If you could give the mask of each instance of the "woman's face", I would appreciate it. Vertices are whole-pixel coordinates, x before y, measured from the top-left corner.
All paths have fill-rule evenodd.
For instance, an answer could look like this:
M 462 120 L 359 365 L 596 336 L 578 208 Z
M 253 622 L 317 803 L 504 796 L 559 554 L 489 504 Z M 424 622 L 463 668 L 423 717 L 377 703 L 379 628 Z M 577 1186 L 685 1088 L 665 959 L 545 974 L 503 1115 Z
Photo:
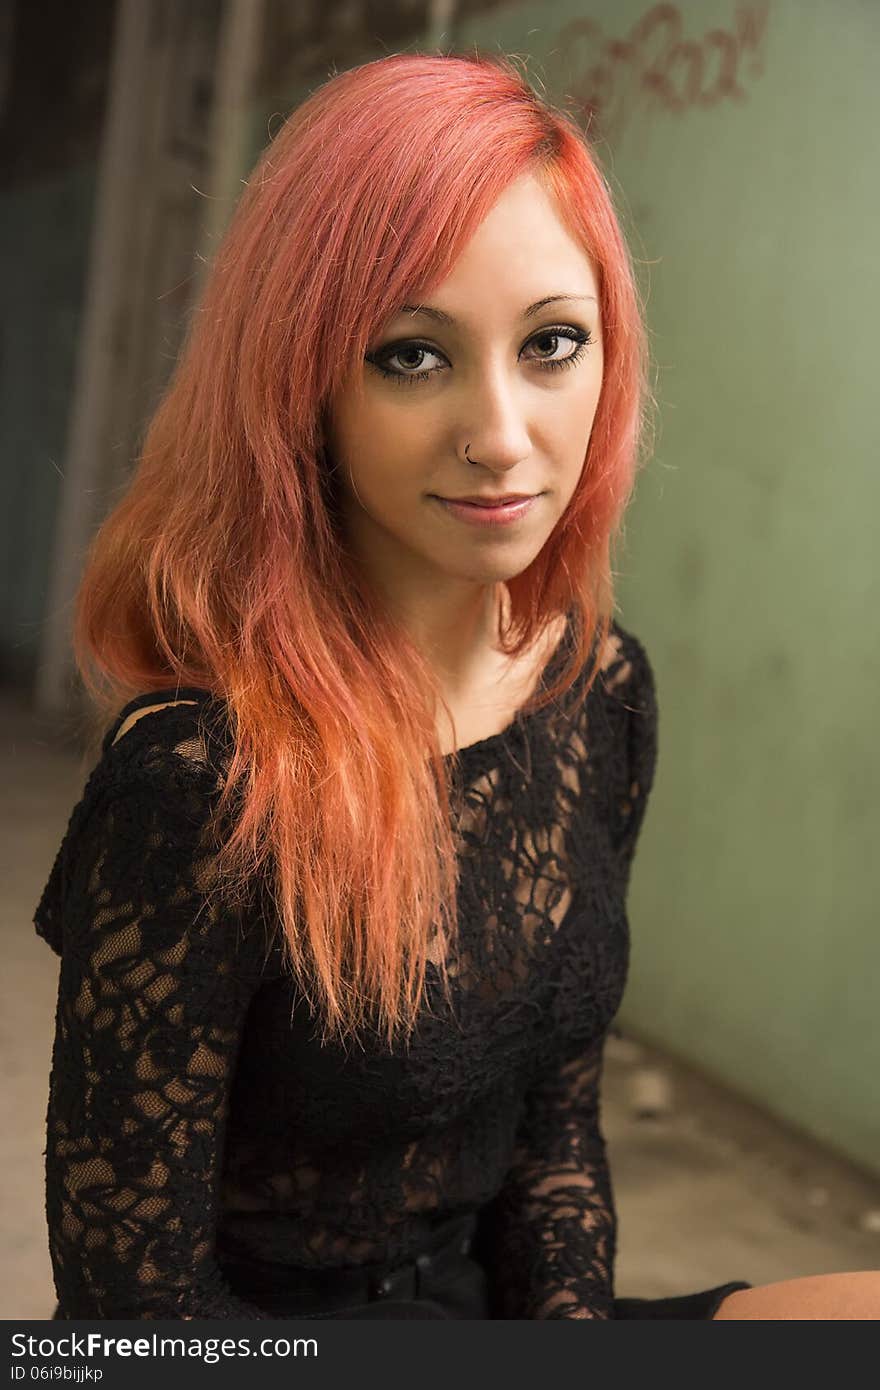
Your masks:
M 568 233 L 538 180 L 527 175 L 505 191 L 473 236 L 448 277 L 414 310 L 405 306 L 374 336 L 366 357 L 332 403 L 328 416 L 327 447 L 339 467 L 343 518 L 349 545 L 371 571 L 393 586 L 403 583 L 442 587 L 455 580 L 491 584 L 520 574 L 540 551 L 568 505 L 581 473 L 601 389 L 603 368 L 597 282 L 589 258 Z M 510 493 L 538 495 L 523 517 L 503 526 L 470 525 L 437 500 Z

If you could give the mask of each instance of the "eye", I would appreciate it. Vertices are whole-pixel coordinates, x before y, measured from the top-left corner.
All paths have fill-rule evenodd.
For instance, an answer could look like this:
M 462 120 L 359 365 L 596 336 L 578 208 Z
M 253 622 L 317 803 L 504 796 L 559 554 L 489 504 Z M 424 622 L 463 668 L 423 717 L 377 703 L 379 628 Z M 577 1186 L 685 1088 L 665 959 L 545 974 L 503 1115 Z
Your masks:
M 443 370 L 443 365 L 423 367 L 425 360 L 432 358 L 448 366 L 448 360 L 440 351 L 429 344 L 418 340 L 405 340 L 366 354 L 364 359 L 385 377 L 400 385 L 414 385 L 427 380 Z M 535 344 L 551 345 L 546 356 L 540 350 L 536 356 L 526 356 L 526 360 L 538 364 L 542 370 L 558 370 L 574 365 L 593 341 L 591 333 L 574 325 L 555 325 L 543 329 L 528 340 L 525 347 Z M 571 349 L 562 356 L 556 356 L 560 345 L 571 344 Z M 398 359 L 400 367 L 393 366 L 394 359 Z
M 367 360 L 387 376 L 397 380 L 410 382 L 423 380 L 440 369 L 433 366 L 426 368 L 422 367 L 426 358 L 432 358 L 446 360 L 441 353 L 428 345 L 414 341 L 408 341 L 397 345 L 393 345 L 374 354 L 367 354 Z M 400 367 L 389 369 L 388 364 L 393 362 L 395 358 L 399 360 Z
M 545 329 L 533 337 L 526 346 L 536 344 L 541 346 L 550 345 L 545 356 L 542 350 L 533 360 L 550 369 L 568 366 L 580 358 L 585 348 L 593 341 L 590 333 L 572 326 L 558 326 Z M 557 355 L 558 349 L 566 344 L 570 345 L 570 350 L 561 356 Z

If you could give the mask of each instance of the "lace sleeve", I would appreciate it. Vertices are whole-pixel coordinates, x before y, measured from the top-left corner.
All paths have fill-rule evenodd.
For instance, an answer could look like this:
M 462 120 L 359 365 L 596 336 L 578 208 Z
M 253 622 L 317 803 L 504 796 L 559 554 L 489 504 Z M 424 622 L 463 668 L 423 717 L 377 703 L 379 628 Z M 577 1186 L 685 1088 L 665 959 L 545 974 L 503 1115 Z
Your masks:
M 613 1267 L 616 1239 L 616 1216 L 604 1141 L 599 1124 L 599 1095 L 603 1038 L 580 1056 L 554 1067 L 530 1092 L 518 1134 L 514 1161 L 503 1188 L 481 1220 L 495 1317 L 517 1319 L 611 1318 L 613 1314 Z
M 481 1219 L 497 1317 L 529 1319 L 614 1318 L 613 1269 L 616 1241 L 616 1218 L 611 1180 L 600 1122 L 600 1090 L 604 1032 L 577 1056 L 545 1065 L 545 1072 L 532 1084 L 518 1135 L 514 1162 L 502 1190 Z M 619 647 L 604 679 L 610 697 L 607 781 L 609 832 L 621 897 L 624 901 L 633 860 L 654 777 L 657 752 L 657 704 L 653 672 L 643 647 L 633 635 L 617 627 Z
M 92 779 L 88 802 L 73 819 L 75 838 L 64 845 L 65 891 L 50 913 L 62 939 L 55 1036 L 47 1118 L 46 1203 L 51 1257 L 61 1318 L 261 1318 L 268 1314 L 231 1294 L 215 1262 L 213 1240 L 228 1094 L 245 1014 L 259 982 L 264 942 L 260 931 L 239 940 L 239 919 L 210 898 L 211 859 L 205 833 L 208 780 L 175 751 L 166 750 L 162 759 L 132 756 L 125 741 L 110 754 L 115 774 Z
M 620 658 L 609 670 L 606 682 L 623 720 L 623 735 L 614 741 L 611 780 L 614 803 L 611 808 L 612 837 L 626 888 L 655 775 L 658 749 L 658 707 L 654 674 L 645 650 L 635 637 L 626 632 Z

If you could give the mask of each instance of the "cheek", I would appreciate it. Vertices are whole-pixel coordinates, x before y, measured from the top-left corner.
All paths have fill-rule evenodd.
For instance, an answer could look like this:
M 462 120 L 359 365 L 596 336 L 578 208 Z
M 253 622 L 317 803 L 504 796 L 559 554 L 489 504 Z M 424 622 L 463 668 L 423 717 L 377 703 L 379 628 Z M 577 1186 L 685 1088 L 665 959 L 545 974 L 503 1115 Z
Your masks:
M 598 402 L 598 392 L 591 389 L 559 403 L 549 426 L 554 456 L 567 472 L 578 468 L 584 461 Z
M 367 391 L 354 402 L 349 402 L 333 416 L 332 429 L 338 452 L 354 467 L 371 454 L 378 458 L 413 457 L 417 449 L 423 453 L 430 432 L 426 426 L 425 414 L 410 403 L 410 409 L 401 409 L 401 403 L 389 398 L 389 392 L 373 393 Z M 419 388 L 396 387 L 402 396 L 410 389 L 414 392 Z M 377 447 L 377 441 L 382 441 L 381 449 Z
M 586 448 L 592 429 L 601 394 L 602 380 L 601 375 L 592 379 L 583 396 L 578 414 L 578 421 L 583 448 Z
M 382 402 L 359 411 L 357 419 L 348 419 L 344 433 L 346 462 L 359 484 L 363 480 L 365 490 L 381 490 L 381 495 L 388 498 L 388 488 L 400 487 L 408 481 L 414 484 L 423 483 L 438 449 L 436 432 L 429 417 L 414 405 L 409 410 L 394 409 L 393 403 Z M 400 387 L 401 394 L 411 388 Z
M 414 431 L 411 438 L 397 425 L 387 424 L 371 412 L 368 418 L 361 414 L 357 420 L 350 419 L 338 430 L 339 452 L 335 455 L 341 466 L 342 486 L 376 518 L 389 518 L 404 505 L 421 478 L 419 446 L 424 452 L 424 440 Z

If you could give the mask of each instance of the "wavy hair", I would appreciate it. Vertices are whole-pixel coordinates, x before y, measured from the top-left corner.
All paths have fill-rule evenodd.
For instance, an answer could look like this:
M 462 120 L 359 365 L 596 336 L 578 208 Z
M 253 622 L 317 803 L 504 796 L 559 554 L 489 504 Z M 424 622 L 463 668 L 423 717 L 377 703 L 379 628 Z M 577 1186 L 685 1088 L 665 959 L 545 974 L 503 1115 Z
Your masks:
M 324 429 L 328 403 L 400 304 L 440 283 L 503 190 L 526 172 L 542 178 L 570 232 L 591 258 L 599 283 L 604 362 L 602 387 L 580 480 L 562 519 L 528 568 L 507 582 L 510 615 L 499 640 L 511 656 L 524 651 L 564 612 L 573 616 L 570 657 L 554 683 L 533 693 L 527 712 L 559 699 L 585 671 L 591 687 L 613 616 L 612 554 L 640 462 L 648 403 L 646 328 L 632 266 L 605 180 L 579 126 L 537 94 L 508 57 L 475 53 L 466 56 L 392 55 L 334 75 L 295 109 L 257 163 L 217 252 L 170 382 L 148 426 L 130 484 L 92 539 L 75 602 L 73 656 L 102 728 L 134 694 L 201 685 L 222 699 L 233 742 L 217 814 L 237 808 L 217 851 L 222 881 L 233 896 L 267 871 L 290 970 L 322 1022 L 323 1037 L 354 1038 L 368 1024 L 389 1041 L 408 1040 L 421 1005 L 433 934 L 451 944 L 457 930 L 458 869 L 450 761 L 441 754 L 437 735 L 438 681 L 425 657 L 394 619 L 347 554 Z M 448 998 L 447 957 L 437 965 Z

